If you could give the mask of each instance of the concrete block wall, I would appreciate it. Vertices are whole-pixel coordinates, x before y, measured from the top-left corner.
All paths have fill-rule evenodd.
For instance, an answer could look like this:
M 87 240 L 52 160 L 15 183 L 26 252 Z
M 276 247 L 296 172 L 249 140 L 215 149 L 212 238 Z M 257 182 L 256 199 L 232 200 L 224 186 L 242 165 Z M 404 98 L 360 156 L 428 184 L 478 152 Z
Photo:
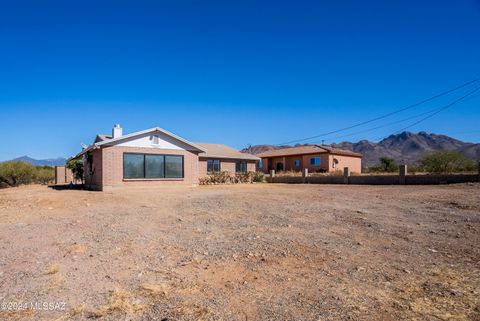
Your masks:
M 307 175 L 306 177 L 298 176 L 276 176 L 274 171 L 265 179 L 269 183 L 277 183 L 298 184 L 302 183 L 313 184 L 343 184 L 366 185 L 419 185 L 442 184 L 464 183 L 471 182 L 480 182 L 480 172 L 477 174 L 462 174 L 440 175 L 407 175 L 406 167 L 400 171 L 399 175 L 365 175 L 351 176 L 348 170 L 346 170 L 343 176 L 311 176 Z

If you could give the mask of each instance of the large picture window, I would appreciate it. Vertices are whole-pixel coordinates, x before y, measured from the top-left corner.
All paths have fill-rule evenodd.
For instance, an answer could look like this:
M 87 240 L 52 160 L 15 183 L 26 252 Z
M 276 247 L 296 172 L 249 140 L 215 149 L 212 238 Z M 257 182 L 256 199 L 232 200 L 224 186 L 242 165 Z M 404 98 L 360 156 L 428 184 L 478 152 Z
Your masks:
M 207 172 L 211 173 L 214 172 L 220 172 L 221 168 L 221 164 L 220 160 L 216 159 L 211 159 L 207 160 Z
M 165 156 L 165 177 L 170 178 L 183 178 L 183 157 L 181 156 L 174 156 L 169 155 Z
M 247 162 L 245 161 L 237 161 L 236 164 L 236 172 L 239 173 L 243 173 L 247 172 Z
M 123 163 L 124 173 L 124 179 L 140 179 L 145 178 L 149 179 L 160 178 L 184 178 L 184 160 L 182 155 L 169 155 L 147 154 L 124 153 Z

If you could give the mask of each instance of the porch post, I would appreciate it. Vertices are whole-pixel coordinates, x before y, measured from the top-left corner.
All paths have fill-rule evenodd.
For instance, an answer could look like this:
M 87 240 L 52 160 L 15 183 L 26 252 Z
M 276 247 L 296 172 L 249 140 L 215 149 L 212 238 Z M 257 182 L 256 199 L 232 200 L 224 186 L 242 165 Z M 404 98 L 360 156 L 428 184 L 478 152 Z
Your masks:
M 343 178 L 344 184 L 349 184 L 349 181 L 350 171 L 349 167 L 344 167 Z
M 400 165 L 399 168 L 399 183 L 400 185 L 404 185 L 406 184 L 407 166 L 408 165 Z

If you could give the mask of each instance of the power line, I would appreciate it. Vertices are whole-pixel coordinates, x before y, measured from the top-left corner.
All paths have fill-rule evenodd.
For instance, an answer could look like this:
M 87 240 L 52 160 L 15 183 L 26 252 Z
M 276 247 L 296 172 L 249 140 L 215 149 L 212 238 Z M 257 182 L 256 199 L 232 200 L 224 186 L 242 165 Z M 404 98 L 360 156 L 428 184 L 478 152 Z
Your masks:
M 446 105 L 438 109 L 429 115 L 405 127 L 395 132 L 395 134 L 398 134 L 430 118 L 447 109 L 461 102 L 462 101 L 468 100 L 470 99 L 465 99 L 480 90 L 480 86 L 479 86 L 474 89 L 461 97 Z M 384 137 L 377 139 L 378 140 L 384 139 L 382 138 Z M 478 96 L 473 96 L 475 97 L 470 97 L 473 98 Z
M 460 102 L 466 98 L 479 90 L 480 90 L 480 86 L 478 87 L 477 87 L 473 90 L 449 104 L 441 108 L 437 111 L 432 114 L 427 116 L 400 130 L 398 131 L 401 132 L 418 124 L 428 119 L 445 110 Z
M 331 141 L 340 138 L 347 137 L 367 132 L 386 127 L 400 123 L 413 119 L 426 115 L 432 114 L 438 111 L 438 112 L 442 111 L 445 106 L 444 107 L 436 108 L 416 115 L 392 122 L 382 125 L 367 129 L 359 131 L 344 135 L 336 136 L 332 138 L 328 139 Z M 463 102 L 468 101 L 472 99 L 480 97 L 480 95 L 476 95 L 464 99 L 462 100 Z
M 430 110 L 426 112 L 409 117 L 396 121 L 385 124 L 364 130 L 355 132 L 349 134 L 338 136 L 332 137 L 334 138 L 328 139 L 331 141 L 340 138 L 347 137 L 367 132 L 386 127 L 396 124 L 401 123 L 408 120 L 414 119 L 433 112 L 437 110 L 438 109 L 433 109 L 435 110 Z
M 460 89 L 478 81 L 480 78 L 475 79 L 467 82 L 463 84 L 428 98 L 421 101 L 405 107 L 388 113 L 369 120 L 365 121 L 349 126 L 336 130 L 309 137 L 290 141 L 282 143 L 276 145 L 285 145 L 297 142 L 305 141 L 340 132 L 367 124 L 378 120 L 386 118 L 393 115 L 415 107 L 443 96 Z

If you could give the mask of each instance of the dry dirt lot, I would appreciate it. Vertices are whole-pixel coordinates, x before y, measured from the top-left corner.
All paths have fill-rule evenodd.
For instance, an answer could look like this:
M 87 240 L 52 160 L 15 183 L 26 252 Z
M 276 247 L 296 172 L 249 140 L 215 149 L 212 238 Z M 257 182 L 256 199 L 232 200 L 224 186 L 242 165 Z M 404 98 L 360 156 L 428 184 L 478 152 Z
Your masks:
M 290 320 L 480 320 L 480 184 L 441 186 L 360 186 L 255 184 L 239 186 L 175 187 L 108 192 L 92 192 L 76 190 L 56 190 L 39 186 L 0 190 L 0 320 Z

